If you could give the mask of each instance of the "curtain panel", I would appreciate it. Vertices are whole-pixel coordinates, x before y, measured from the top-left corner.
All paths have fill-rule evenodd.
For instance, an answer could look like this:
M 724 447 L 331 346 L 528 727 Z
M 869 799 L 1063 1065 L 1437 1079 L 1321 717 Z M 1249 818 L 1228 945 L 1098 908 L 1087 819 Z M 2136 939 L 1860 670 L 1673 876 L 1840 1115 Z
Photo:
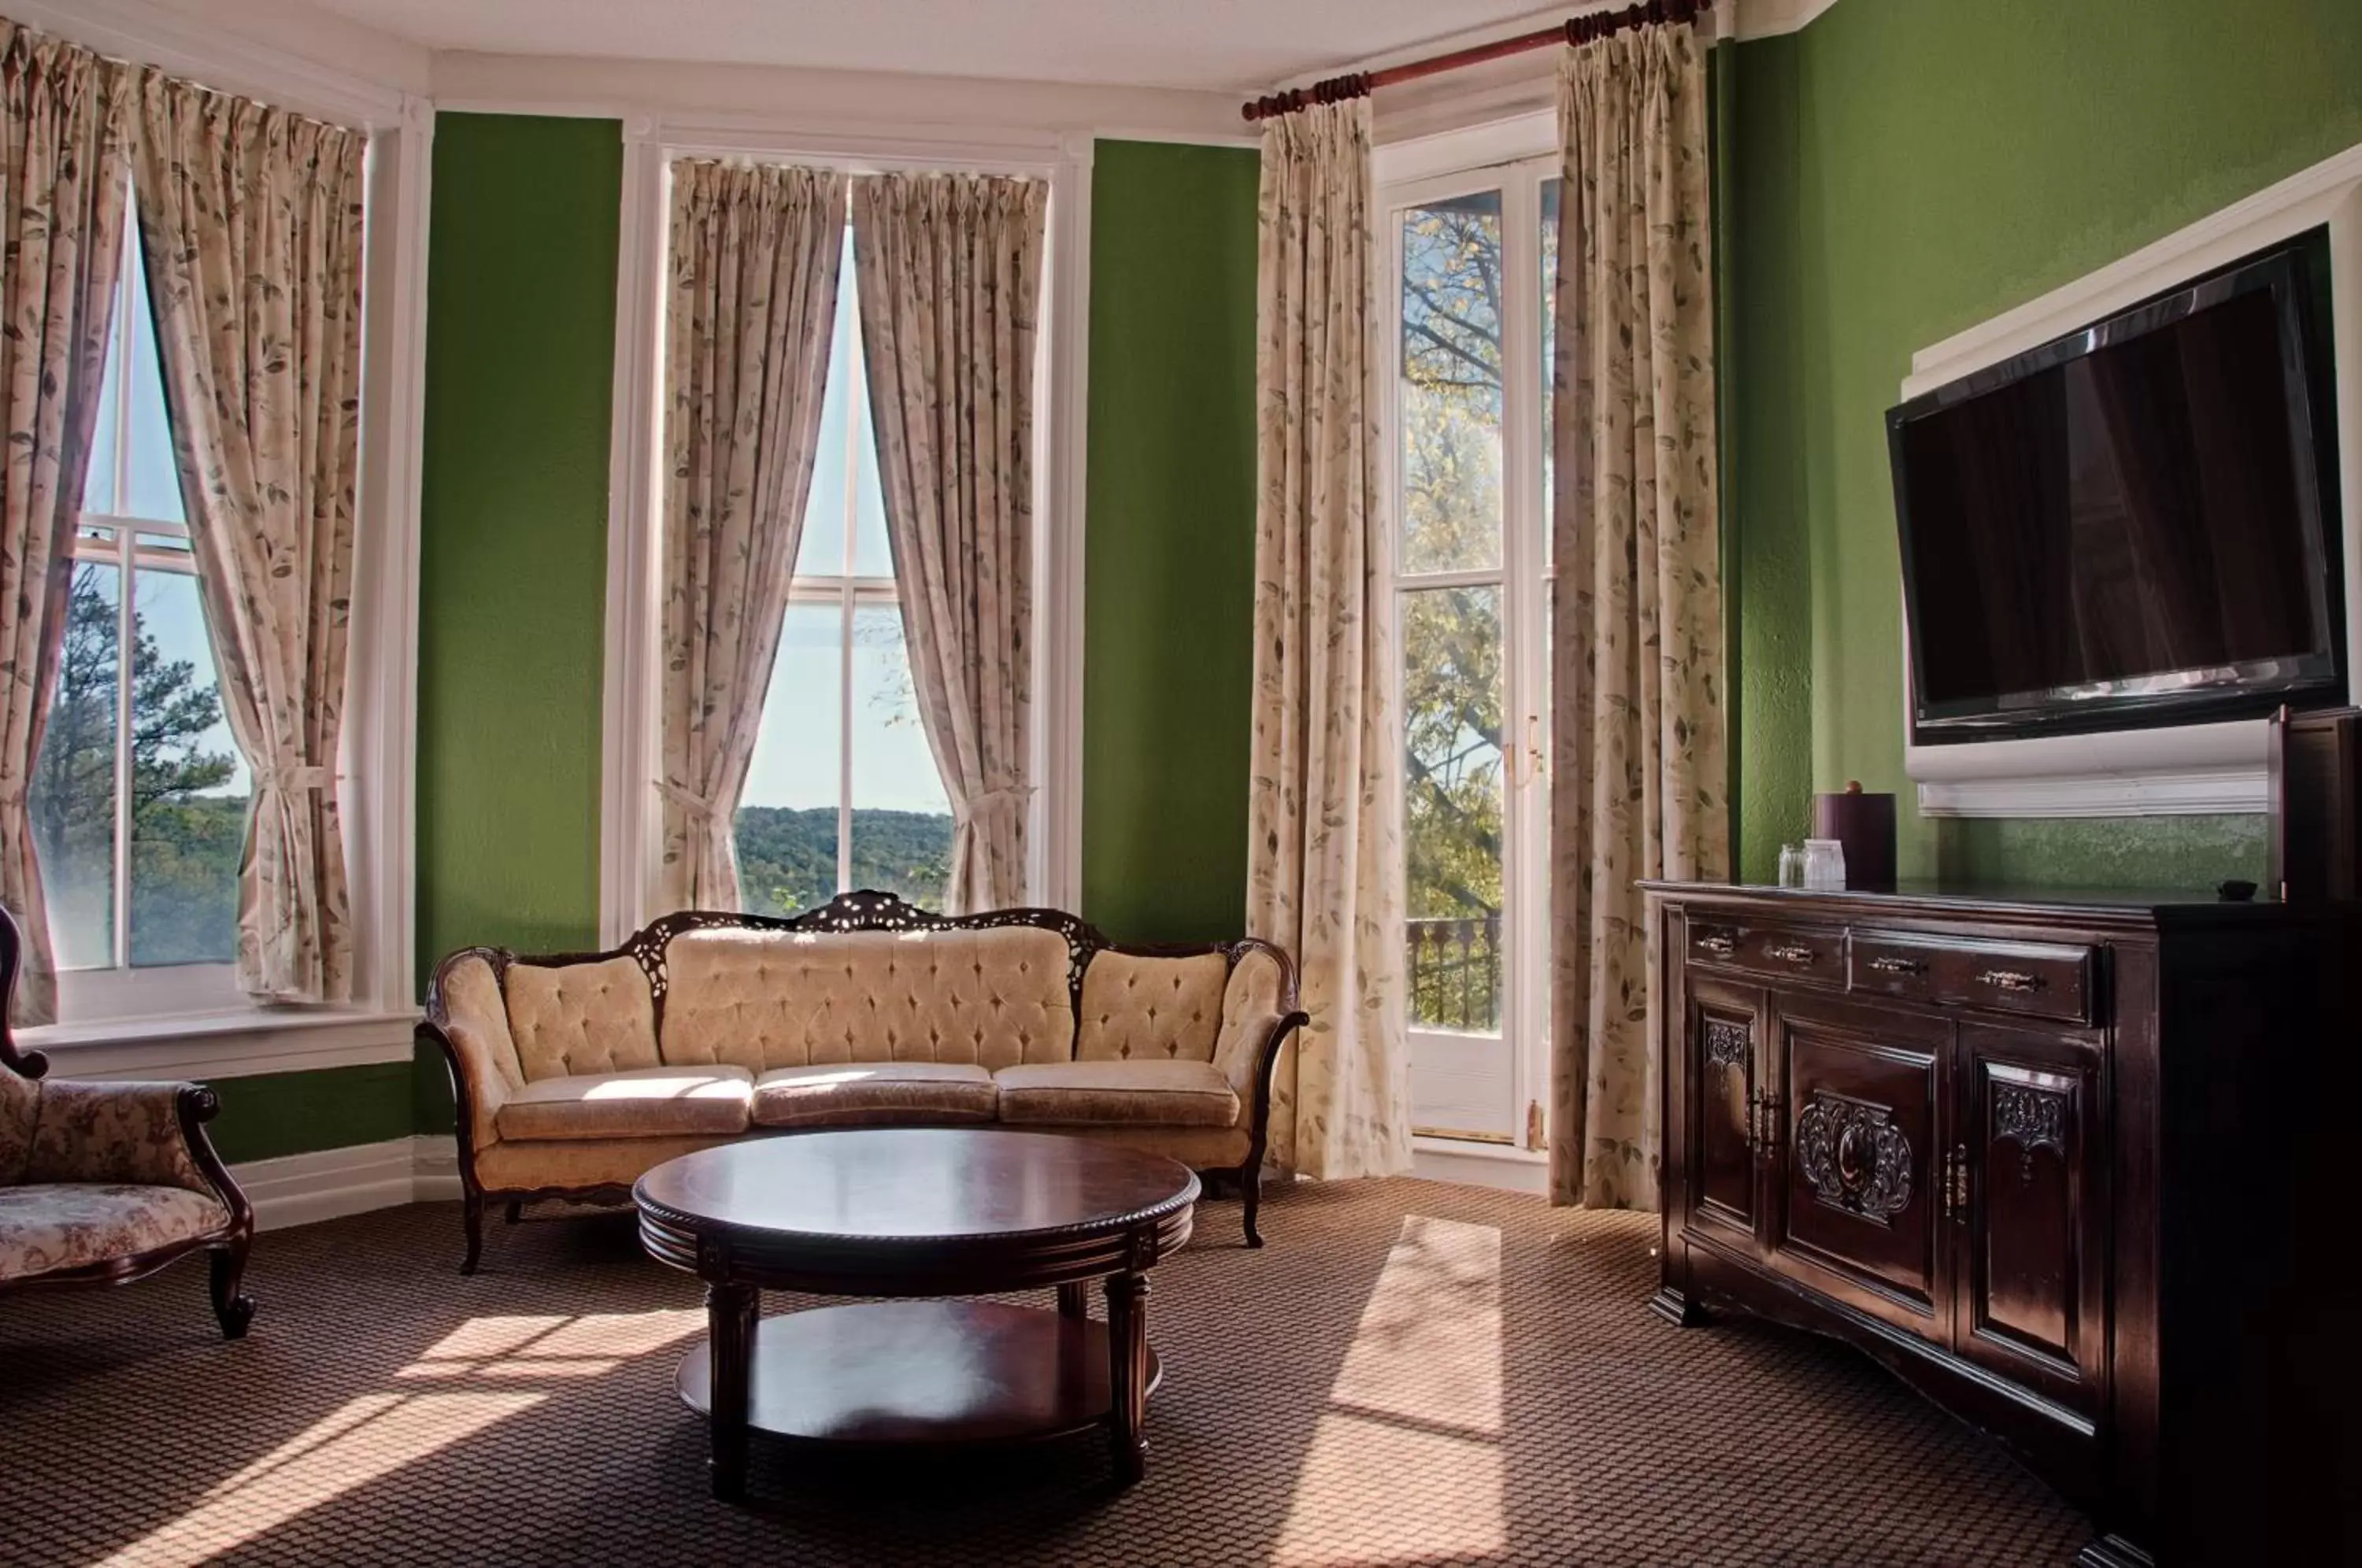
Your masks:
M 1568 51 L 1557 84 L 1563 157 L 1553 378 L 1554 547 L 1559 576 L 1551 611 L 1552 1200 L 1626 1209 L 1656 1207 L 1661 1140 L 1657 1069 L 1650 1030 L 1651 939 L 1636 878 L 1721 877 L 1727 855 L 1707 104 L 1703 56 L 1689 25 L 1641 25 Z
M 1299 1174 L 1328 1179 L 1398 1172 L 1410 1166 L 1400 815 L 1393 773 L 1402 741 L 1393 697 L 1390 614 L 1393 545 L 1378 500 L 1370 110 L 1367 98 L 1307 108 L 1263 122 L 1258 251 L 1258 473 L 1247 930 L 1297 955 L 1303 1006 L 1312 1019 L 1281 1067 L 1269 1121 L 1272 1158 Z
M 833 171 L 686 160 L 672 165 L 662 574 L 661 908 L 737 910 L 741 906 L 734 819 L 754 751 L 786 611 L 816 458 L 845 221 L 844 178 Z
M 228 727 L 252 771 L 254 792 L 239 872 L 238 983 L 258 1001 L 332 1003 L 351 999 L 354 944 L 337 778 L 346 687 L 352 576 L 359 392 L 365 135 L 148 71 L 141 73 L 136 193 L 176 460 Z
M 57 674 L 72 569 L 69 557 L 94 434 L 121 250 L 137 83 L 132 69 L 0 19 L 0 418 L 5 418 L 6 451 L 0 461 L 0 902 L 16 916 L 24 938 L 13 1021 L 23 1026 L 55 1021 L 54 960 L 28 801 Z
M 955 913 L 1017 904 L 1025 900 L 1032 765 L 1034 390 L 1048 188 L 1043 181 L 952 174 L 894 174 L 861 179 L 852 198 L 862 328 L 889 543 L 922 721 L 954 811 L 948 909 Z

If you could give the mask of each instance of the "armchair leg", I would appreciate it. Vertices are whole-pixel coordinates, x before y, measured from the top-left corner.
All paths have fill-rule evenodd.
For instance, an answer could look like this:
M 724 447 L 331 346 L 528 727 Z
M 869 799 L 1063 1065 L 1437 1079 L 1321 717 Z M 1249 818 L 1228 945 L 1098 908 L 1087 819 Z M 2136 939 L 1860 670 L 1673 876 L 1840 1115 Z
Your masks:
M 473 1275 L 477 1271 L 481 1254 L 484 1198 L 471 1187 L 463 1193 L 463 1216 L 466 1242 L 466 1253 L 459 1271 L 463 1275 Z
M 1246 1244 L 1250 1249 L 1260 1249 L 1264 1244 L 1257 1224 L 1257 1220 L 1262 1177 L 1259 1162 L 1253 1170 L 1242 1167 L 1236 1176 L 1242 1198 L 1242 1216 Z
M 242 1237 L 210 1253 L 210 1284 L 212 1306 L 225 1339 L 234 1341 L 244 1338 L 257 1306 L 254 1298 L 239 1292 L 250 1242 L 248 1238 Z

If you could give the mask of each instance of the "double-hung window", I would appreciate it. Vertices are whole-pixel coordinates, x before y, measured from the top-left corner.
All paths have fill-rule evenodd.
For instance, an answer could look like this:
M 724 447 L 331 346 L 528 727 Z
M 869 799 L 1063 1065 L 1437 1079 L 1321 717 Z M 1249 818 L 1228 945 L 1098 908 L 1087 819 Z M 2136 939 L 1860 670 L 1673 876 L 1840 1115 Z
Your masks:
M 784 624 L 755 750 L 734 823 L 743 907 L 768 915 L 798 911 L 853 888 L 891 891 L 923 908 L 941 910 L 949 878 L 952 819 L 949 802 L 920 717 L 888 536 L 863 359 L 852 229 L 847 227 L 824 392 L 819 450 Z
M 1390 513 L 1397 529 L 1394 607 L 1404 729 L 1401 776 L 1414 1128 L 1429 1136 L 1540 1147 L 1547 1077 L 1547 722 L 1549 278 L 1554 268 L 1555 158 L 1537 157 L 1385 185 L 1382 190 L 1390 348 Z
M 72 553 L 71 584 L 56 684 L 28 797 L 61 983 L 70 998 L 95 984 L 171 994 L 177 1001 L 234 1002 L 231 971 L 237 934 L 237 877 L 251 778 L 225 721 L 178 480 L 137 223 L 127 223 L 93 446 Z

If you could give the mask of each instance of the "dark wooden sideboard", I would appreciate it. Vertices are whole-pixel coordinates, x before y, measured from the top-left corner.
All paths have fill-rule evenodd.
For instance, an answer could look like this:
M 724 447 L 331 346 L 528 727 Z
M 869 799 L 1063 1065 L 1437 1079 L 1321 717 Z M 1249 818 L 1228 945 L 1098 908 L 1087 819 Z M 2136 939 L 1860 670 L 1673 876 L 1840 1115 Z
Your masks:
M 2362 1198 L 2362 904 L 2230 904 L 2200 896 L 1924 891 L 1881 894 L 1652 883 L 1663 1138 L 1661 1315 L 1686 1326 L 1726 1306 L 1843 1337 L 2005 1445 L 2099 1521 L 2084 1562 L 2362 1562 L 2362 1322 L 2344 1237 Z

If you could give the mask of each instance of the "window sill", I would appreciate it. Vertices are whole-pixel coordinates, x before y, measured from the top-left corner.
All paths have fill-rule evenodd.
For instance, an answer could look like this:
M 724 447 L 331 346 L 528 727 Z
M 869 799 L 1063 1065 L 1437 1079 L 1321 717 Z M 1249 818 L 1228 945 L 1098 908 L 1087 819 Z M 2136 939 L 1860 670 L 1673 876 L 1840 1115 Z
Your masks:
M 17 1048 L 45 1053 L 51 1076 L 74 1078 L 227 1077 L 409 1061 L 418 1011 L 348 1007 L 327 1009 L 244 1009 L 66 1022 L 17 1031 Z

